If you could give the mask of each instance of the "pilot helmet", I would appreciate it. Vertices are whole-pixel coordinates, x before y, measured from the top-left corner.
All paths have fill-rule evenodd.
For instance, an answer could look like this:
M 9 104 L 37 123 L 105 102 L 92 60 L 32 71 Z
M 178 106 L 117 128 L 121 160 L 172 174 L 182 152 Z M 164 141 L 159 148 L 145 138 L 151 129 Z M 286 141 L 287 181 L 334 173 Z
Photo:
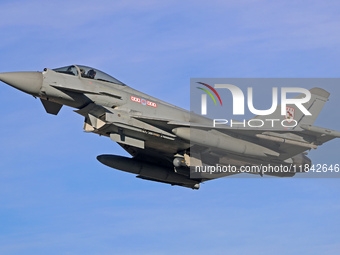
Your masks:
M 96 74 L 95 70 L 91 69 L 90 69 L 87 74 L 88 77 L 94 79 L 94 78 Z

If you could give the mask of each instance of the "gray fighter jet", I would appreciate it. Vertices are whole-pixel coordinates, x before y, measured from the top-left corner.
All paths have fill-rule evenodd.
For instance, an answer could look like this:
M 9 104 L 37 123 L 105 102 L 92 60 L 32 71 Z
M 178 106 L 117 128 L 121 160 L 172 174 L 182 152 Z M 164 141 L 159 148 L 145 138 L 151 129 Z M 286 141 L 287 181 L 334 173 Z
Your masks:
M 316 147 L 330 140 L 340 136 L 340 132 L 313 126 L 315 120 L 329 96 L 328 92 L 319 88 L 314 88 L 310 90 L 312 96 L 307 108 L 313 112 L 313 117 L 299 116 L 298 129 L 277 132 L 261 130 L 246 130 L 225 126 L 217 128 L 212 128 L 210 119 L 180 108 L 138 91 L 107 74 L 96 69 L 85 66 L 73 65 L 55 69 L 45 69 L 41 72 L 13 72 L 0 74 L 0 80 L 15 88 L 40 99 L 47 113 L 57 115 L 63 105 L 76 108 L 75 112 L 85 117 L 84 130 L 108 137 L 116 142 L 132 156 L 131 158 L 115 155 L 100 155 L 96 158 L 102 163 L 110 167 L 135 174 L 138 178 L 191 188 L 198 189 L 200 183 L 210 179 L 221 177 L 221 175 L 205 176 L 190 176 L 190 169 L 194 166 L 203 166 L 215 161 L 222 165 L 232 164 L 239 167 L 243 165 L 259 165 L 268 163 L 277 164 L 290 164 L 296 166 L 311 165 L 310 159 L 305 155 L 305 151 Z M 295 172 L 266 173 L 265 174 L 285 177 L 293 176 Z M 232 175 L 236 173 L 227 173 L 222 176 Z M 264 174 L 258 170 L 258 174 Z

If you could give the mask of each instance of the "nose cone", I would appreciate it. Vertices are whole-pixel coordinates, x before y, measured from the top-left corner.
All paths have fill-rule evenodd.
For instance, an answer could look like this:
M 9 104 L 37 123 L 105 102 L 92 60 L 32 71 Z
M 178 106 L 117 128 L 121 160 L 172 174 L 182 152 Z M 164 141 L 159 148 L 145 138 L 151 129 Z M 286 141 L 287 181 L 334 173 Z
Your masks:
M 42 87 L 43 78 L 42 73 L 38 72 L 10 72 L 6 73 L 0 73 L 0 80 L 15 88 L 24 92 L 27 93 L 34 95 L 38 95 Z

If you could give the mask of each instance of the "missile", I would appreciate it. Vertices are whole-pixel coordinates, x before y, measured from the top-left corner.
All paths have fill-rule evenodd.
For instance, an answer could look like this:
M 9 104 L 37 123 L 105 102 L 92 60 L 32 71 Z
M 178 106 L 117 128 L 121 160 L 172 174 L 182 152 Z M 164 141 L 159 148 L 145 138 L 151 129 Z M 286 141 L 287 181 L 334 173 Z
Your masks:
M 168 183 L 181 186 L 189 187 L 193 189 L 199 189 L 199 181 L 194 180 L 187 177 L 183 175 L 175 173 L 173 169 L 160 166 L 135 159 L 116 155 L 97 155 L 97 160 L 103 164 L 112 168 L 131 173 L 139 175 L 137 177 L 144 179 L 151 180 Z
M 309 143 L 297 141 L 290 139 L 283 138 L 269 135 L 263 134 L 256 134 L 256 138 L 257 137 L 261 139 L 272 141 L 280 143 L 284 143 L 288 144 L 295 145 L 312 149 L 316 149 L 317 147 L 317 145 Z
M 200 145 L 227 151 L 232 153 L 249 156 L 256 157 L 269 157 L 267 156 L 277 157 L 281 154 L 275 151 L 259 145 L 244 140 L 238 139 L 215 130 L 208 131 L 192 128 L 181 127 L 179 128 L 175 128 L 171 131 L 182 139 L 188 140 L 193 143 Z

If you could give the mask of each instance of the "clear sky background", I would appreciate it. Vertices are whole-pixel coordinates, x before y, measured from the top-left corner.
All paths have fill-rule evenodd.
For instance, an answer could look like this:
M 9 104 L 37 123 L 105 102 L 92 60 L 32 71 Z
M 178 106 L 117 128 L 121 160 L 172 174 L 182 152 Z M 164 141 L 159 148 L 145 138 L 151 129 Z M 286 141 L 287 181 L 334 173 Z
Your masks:
M 57 117 L 46 114 L 39 100 L 0 83 L 0 111 L 1 115 L 0 144 L 0 254 L 240 254 L 339 254 L 340 192 L 340 179 L 229 178 L 206 182 L 199 191 L 140 180 L 129 174 L 101 165 L 96 159 L 97 155 L 106 153 L 126 155 L 124 151 L 109 139 L 82 132 L 83 118 L 65 106 Z M 192 77 L 339 77 L 340 63 L 340 1 L 271 1 L 267 0 L 223 1 L 158 1 L 154 0 L 94 1 L 33 1 L 0 0 L 0 72 L 15 71 L 41 71 L 45 67 L 54 68 L 71 64 L 80 64 L 92 66 L 110 74 L 132 87 L 189 110 L 189 84 Z M 339 86 L 329 89 L 332 95 L 315 125 L 339 130 Z M 334 140 L 308 154 L 316 162 L 339 162 L 339 140 Z

